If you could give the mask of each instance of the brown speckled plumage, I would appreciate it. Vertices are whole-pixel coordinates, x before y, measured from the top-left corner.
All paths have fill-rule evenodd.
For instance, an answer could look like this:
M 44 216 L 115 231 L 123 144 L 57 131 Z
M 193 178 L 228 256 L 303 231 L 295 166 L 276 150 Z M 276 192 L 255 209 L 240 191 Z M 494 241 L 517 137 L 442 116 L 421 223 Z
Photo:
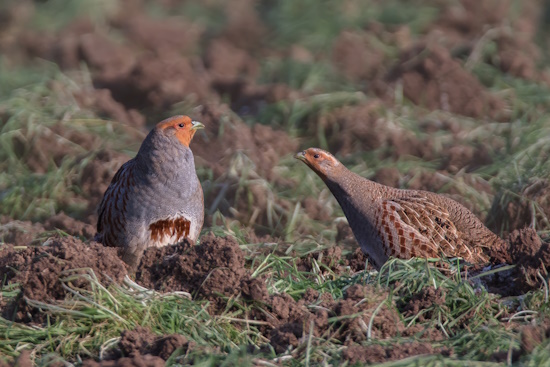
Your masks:
M 486 263 L 489 259 L 484 250 L 491 247 L 505 248 L 504 241 L 485 227 L 477 217 L 461 204 L 445 196 L 426 191 L 397 189 L 379 184 L 364 178 L 350 171 L 329 153 L 317 148 L 311 148 L 296 155 L 297 158 L 303 161 L 322 178 L 341 206 L 356 238 L 363 251 L 368 254 L 376 267 L 380 268 L 390 256 L 405 259 L 413 257 L 460 257 L 471 263 Z
M 96 240 L 108 246 L 121 247 L 124 261 L 135 268 L 139 263 L 142 253 L 147 247 L 154 246 L 158 247 L 179 242 L 187 238 L 193 241 L 197 240 L 204 221 L 204 205 L 202 188 L 195 171 L 194 158 L 189 145 L 197 129 L 203 128 L 202 124 L 192 121 L 188 116 L 176 116 L 158 123 L 143 142 L 136 157 L 125 163 L 114 176 L 99 206 Z

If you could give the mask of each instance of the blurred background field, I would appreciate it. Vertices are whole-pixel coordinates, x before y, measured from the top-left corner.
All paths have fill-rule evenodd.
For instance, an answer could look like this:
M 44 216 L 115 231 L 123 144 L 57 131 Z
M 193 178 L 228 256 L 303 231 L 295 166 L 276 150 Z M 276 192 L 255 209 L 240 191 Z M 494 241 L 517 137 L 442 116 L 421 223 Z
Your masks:
M 265 276 L 269 295 L 290 294 L 297 303 L 304 298 L 308 287 L 341 300 L 344 290 L 366 278 L 368 271 L 354 272 L 349 265 L 357 245 L 338 205 L 319 178 L 291 155 L 312 145 L 329 150 L 355 172 L 393 187 L 421 189 L 447 194 L 475 212 L 494 232 L 504 237 L 529 225 L 545 242 L 550 238 L 549 154 L 550 150 L 550 5 L 544 1 L 494 0 L 343 1 L 189 0 L 1 0 L 0 5 L 0 241 L 20 246 L 39 245 L 51 236 L 75 236 L 84 241 L 94 238 L 97 205 L 118 167 L 135 154 L 145 134 L 157 121 L 175 114 L 188 114 L 207 126 L 191 143 L 204 191 L 207 216 L 203 232 L 235 237 L 245 255 L 247 268 L 255 276 Z M 256 327 L 248 339 L 228 320 L 245 316 L 210 315 L 198 323 L 218 338 L 210 344 L 201 332 L 134 319 L 102 332 L 114 338 L 122 331 L 140 325 L 159 335 L 176 332 L 199 344 L 193 359 L 171 359 L 170 363 L 324 364 L 382 362 L 426 353 L 439 356 L 402 362 L 420 365 L 469 362 L 535 364 L 550 356 L 547 329 L 536 331 L 541 343 L 532 348 L 523 343 L 525 326 L 535 319 L 547 326 L 548 278 L 543 263 L 538 277 L 507 302 L 446 273 L 434 276 L 422 261 L 409 265 L 397 261 L 398 270 L 368 277 L 408 328 L 421 321 L 444 334 L 421 341 L 430 347 L 403 349 L 402 354 L 391 354 L 385 346 L 402 342 L 403 334 L 364 339 L 315 335 L 321 341 L 298 337 L 277 344 L 274 331 Z M 48 341 L 49 325 L 39 335 L 18 339 L 8 336 L 13 324 L 3 313 L 0 339 L 16 341 L 0 350 L 9 359 L 24 349 L 33 350 L 32 359 L 41 364 L 54 363 L 51 354 L 70 362 L 97 357 L 108 339 L 88 340 L 96 324 L 88 320 L 68 348 L 67 335 Z M 444 306 L 431 304 L 426 321 L 411 317 L 392 297 L 407 303 L 430 286 L 434 286 Z M 346 270 L 311 266 L 336 246 L 344 250 L 335 257 Z M 399 284 L 412 274 L 423 273 L 427 278 L 406 291 Z M 177 301 L 154 311 L 165 322 L 173 307 L 182 307 Z M 185 304 L 183 315 L 195 314 L 197 304 Z M 55 323 L 78 323 L 66 315 L 55 317 Z M 278 248 L 284 253 L 274 260 L 266 249 Z M 2 296 L 8 300 L 18 292 L 10 288 Z M 303 270 L 291 261 L 307 261 L 309 265 Z M 342 327 L 338 315 L 328 325 Z M 115 296 L 129 302 L 125 290 Z M 250 354 L 247 345 L 261 349 Z M 464 303 L 457 306 L 456 293 Z

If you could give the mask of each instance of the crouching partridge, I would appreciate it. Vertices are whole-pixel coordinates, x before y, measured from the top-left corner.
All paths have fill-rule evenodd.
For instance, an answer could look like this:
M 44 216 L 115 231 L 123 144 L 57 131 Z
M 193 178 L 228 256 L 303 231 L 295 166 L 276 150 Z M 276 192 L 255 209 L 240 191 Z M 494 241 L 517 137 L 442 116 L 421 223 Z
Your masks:
M 483 251 L 489 248 L 505 248 L 505 242 L 493 233 L 469 210 L 457 202 L 444 196 L 427 191 L 398 189 L 379 184 L 364 178 L 352 172 L 345 167 L 331 154 L 318 148 L 310 148 L 294 156 L 304 162 L 322 179 L 333 194 L 342 208 L 357 241 L 362 249 L 374 263 L 375 267 L 380 268 L 390 256 L 405 259 L 413 257 L 460 257 L 471 263 L 486 263 L 490 259 Z
M 204 206 L 203 191 L 195 170 L 194 157 L 189 145 L 196 131 L 205 127 L 202 123 L 193 121 L 187 116 L 175 116 L 162 121 L 147 135 L 135 157 L 122 165 L 110 183 L 99 206 L 96 240 L 108 246 L 122 247 L 122 259 L 135 270 L 145 249 L 152 246 L 159 247 L 179 242 L 187 238 L 193 241 L 197 240 L 203 224 L 204 216 Z

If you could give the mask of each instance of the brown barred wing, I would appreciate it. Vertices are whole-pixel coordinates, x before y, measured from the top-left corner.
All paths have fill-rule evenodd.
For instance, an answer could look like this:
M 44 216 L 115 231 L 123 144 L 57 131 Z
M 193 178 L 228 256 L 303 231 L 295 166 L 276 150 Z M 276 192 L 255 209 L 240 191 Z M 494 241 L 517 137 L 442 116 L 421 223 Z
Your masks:
M 381 237 L 387 245 L 387 255 L 406 259 L 412 257 L 460 257 L 469 262 L 482 262 L 487 260 L 480 249 L 470 247 L 449 217 L 449 212 L 431 201 L 427 197 L 420 195 L 413 195 L 405 197 L 397 198 L 390 200 L 382 201 L 378 207 L 378 213 L 379 222 L 377 226 Z
M 382 241 L 386 255 L 404 259 L 408 259 L 412 257 L 439 257 L 439 248 L 431 241 L 427 231 L 420 225 L 419 210 L 411 211 L 409 207 L 403 206 L 401 199 L 395 200 L 383 200 L 377 204 L 375 218 L 375 226 Z
M 130 189 L 135 183 L 133 172 L 134 159 L 127 162 L 117 171 L 104 195 L 99 207 L 98 213 L 97 232 L 96 239 L 106 245 L 116 247 L 128 245 L 120 242 L 120 234 L 126 233 L 126 223 L 125 218 Z

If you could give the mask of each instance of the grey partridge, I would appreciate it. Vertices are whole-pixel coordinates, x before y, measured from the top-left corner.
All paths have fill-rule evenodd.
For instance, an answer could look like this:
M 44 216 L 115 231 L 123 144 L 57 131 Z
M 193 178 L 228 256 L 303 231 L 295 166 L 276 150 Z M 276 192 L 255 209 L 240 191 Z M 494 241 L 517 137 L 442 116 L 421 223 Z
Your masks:
M 378 269 L 385 263 L 390 256 L 403 259 L 414 257 L 460 257 L 471 263 L 479 264 L 488 262 L 489 257 L 483 250 L 506 247 L 504 241 L 491 231 L 471 212 L 461 204 L 445 196 L 427 191 L 398 189 L 373 182 L 350 171 L 330 153 L 317 148 L 310 148 L 294 156 L 308 165 L 325 183 L 339 203 L 361 248 L 369 257 Z
M 204 201 L 202 188 L 195 169 L 194 157 L 189 145 L 196 131 L 205 127 L 202 123 L 191 120 L 188 116 L 174 116 L 158 123 L 144 140 L 136 156 L 121 166 L 109 185 L 99 206 L 97 228 L 95 240 L 109 246 L 121 247 L 123 260 L 135 269 L 138 265 L 144 250 L 152 246 L 159 247 L 179 242 L 187 238 L 194 242 L 198 239 L 204 220 Z

